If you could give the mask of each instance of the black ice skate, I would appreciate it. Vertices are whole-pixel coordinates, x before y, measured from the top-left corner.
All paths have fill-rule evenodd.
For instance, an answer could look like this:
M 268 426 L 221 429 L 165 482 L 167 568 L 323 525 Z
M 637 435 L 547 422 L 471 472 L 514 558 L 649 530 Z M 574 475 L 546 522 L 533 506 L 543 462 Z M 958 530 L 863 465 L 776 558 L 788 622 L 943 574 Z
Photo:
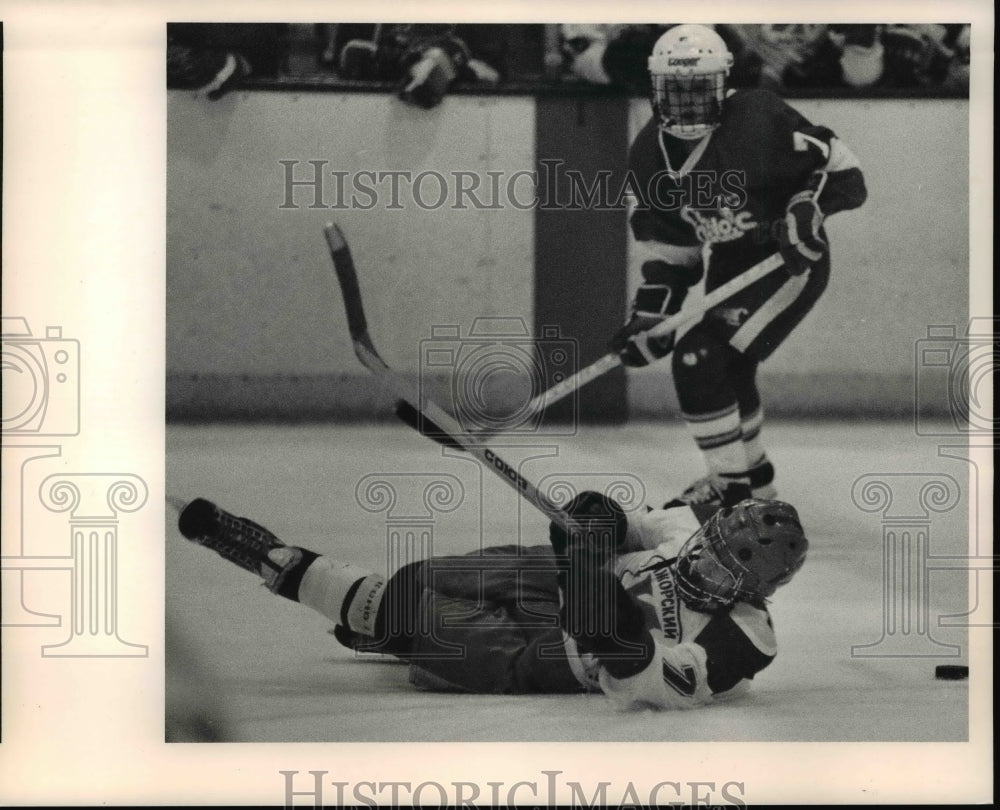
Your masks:
M 742 474 L 710 474 L 695 481 L 678 496 L 665 504 L 665 508 L 681 504 L 694 505 L 704 505 L 716 507 L 731 506 L 748 497 L 765 500 L 774 500 L 778 495 L 773 483 L 775 475 L 774 467 L 765 457 L 747 472 Z
M 756 465 L 749 470 L 747 474 L 754 498 L 772 500 L 777 498 L 777 491 L 774 485 L 775 468 L 765 455 Z
M 684 490 L 681 494 L 665 504 L 664 509 L 682 505 L 705 507 L 716 509 L 726 506 L 733 506 L 743 500 L 752 497 L 753 494 L 748 477 L 733 478 L 715 474 L 706 476 L 697 480 Z
M 237 517 L 223 510 L 207 500 L 198 498 L 188 504 L 182 510 L 178 520 L 178 528 L 185 538 L 216 551 L 219 555 L 240 567 L 261 577 L 271 592 L 278 592 L 286 571 L 290 570 L 302 555 L 301 550 L 287 545 L 262 526 L 245 518 Z M 285 549 L 283 553 L 270 553 L 276 549 Z

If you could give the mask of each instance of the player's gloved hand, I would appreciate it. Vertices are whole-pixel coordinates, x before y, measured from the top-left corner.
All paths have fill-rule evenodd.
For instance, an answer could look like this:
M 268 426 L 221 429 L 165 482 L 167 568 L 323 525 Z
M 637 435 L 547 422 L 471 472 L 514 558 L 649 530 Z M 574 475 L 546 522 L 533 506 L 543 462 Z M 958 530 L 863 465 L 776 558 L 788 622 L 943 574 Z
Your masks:
M 588 490 L 576 495 L 564 509 L 579 525 L 579 530 L 574 529 L 569 532 L 555 522 L 550 523 L 550 542 L 557 555 L 565 555 L 571 548 L 601 561 L 606 560 L 624 543 L 628 528 L 627 518 L 621 505 L 612 497 Z
M 618 353 L 624 365 L 628 367 L 643 367 L 669 355 L 674 348 L 675 334 L 671 332 L 662 336 L 650 336 L 647 331 L 662 322 L 663 318 L 650 318 L 633 314 L 629 321 L 612 337 L 611 350 Z
M 825 173 L 815 173 L 810 179 L 809 187 L 795 194 L 788 203 L 784 219 L 778 225 L 778 235 L 779 249 L 784 261 L 784 266 L 787 273 L 793 276 L 801 275 L 824 256 L 827 250 L 827 244 L 821 233 L 824 215 L 818 204 L 819 194 L 825 181 Z
M 618 679 L 630 677 L 645 669 L 653 659 L 655 648 L 641 609 L 631 598 L 615 574 L 601 565 L 590 555 L 571 548 L 568 568 L 560 578 L 561 599 L 560 620 L 563 630 L 574 639 L 580 652 L 595 655 L 607 672 Z
M 675 339 L 674 333 L 652 338 L 647 332 L 668 317 L 679 312 L 687 293 L 685 278 L 690 276 L 692 270 L 659 260 L 654 260 L 643 263 L 642 272 L 645 281 L 638 289 L 632 304 L 630 319 L 612 338 L 610 345 L 611 350 L 618 353 L 624 365 L 631 367 L 642 367 L 665 357 L 673 350 Z
M 568 533 L 554 522 L 550 525 L 550 540 L 557 555 L 558 569 L 557 580 L 561 595 L 560 619 L 563 630 L 575 640 L 581 652 L 595 655 L 608 672 L 618 678 L 629 677 L 646 668 L 653 657 L 654 645 L 641 610 L 630 597 L 615 574 L 604 563 L 624 541 L 628 527 L 627 518 L 620 504 L 613 498 L 594 491 L 584 491 L 567 503 L 566 510 L 581 527 Z
M 343 47 L 340 54 L 339 73 L 343 78 L 352 79 L 375 79 L 377 75 L 377 47 L 374 42 L 358 39 L 354 39 L 347 42 Z
M 406 78 L 402 81 L 398 93 L 400 100 L 427 109 L 433 108 L 440 103 L 458 73 L 450 57 L 442 48 L 432 47 L 423 52 L 419 59 L 410 66 Z

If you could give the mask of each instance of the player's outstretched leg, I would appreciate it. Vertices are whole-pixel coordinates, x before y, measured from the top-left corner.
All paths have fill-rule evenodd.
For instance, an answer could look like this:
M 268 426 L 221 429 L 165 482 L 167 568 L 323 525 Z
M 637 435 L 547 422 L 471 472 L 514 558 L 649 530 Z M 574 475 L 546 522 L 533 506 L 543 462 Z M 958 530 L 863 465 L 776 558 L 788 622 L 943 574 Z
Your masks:
M 271 592 L 310 607 L 353 632 L 371 636 L 375 634 L 375 619 L 384 589 L 385 578 L 353 565 L 336 561 L 306 549 L 285 544 L 266 528 L 248 519 L 234 516 L 207 500 L 199 498 L 183 507 L 178 522 L 179 530 L 187 539 L 211 549 L 234 564 L 261 577 Z
M 287 571 L 302 558 L 302 550 L 288 546 L 267 529 L 250 520 L 232 515 L 206 499 L 199 498 L 192 501 L 183 508 L 178 519 L 178 527 L 182 535 L 193 542 L 211 549 L 234 564 L 261 577 L 272 592 L 277 592 Z M 281 553 L 275 553 L 275 549 L 283 549 Z

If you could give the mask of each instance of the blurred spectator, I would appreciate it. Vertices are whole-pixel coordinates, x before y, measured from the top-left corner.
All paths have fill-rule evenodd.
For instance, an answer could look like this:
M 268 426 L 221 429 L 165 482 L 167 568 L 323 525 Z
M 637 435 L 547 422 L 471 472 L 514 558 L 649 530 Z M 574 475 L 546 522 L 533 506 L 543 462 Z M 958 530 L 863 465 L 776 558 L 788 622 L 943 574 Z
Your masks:
M 968 89 L 968 25 L 915 24 L 859 25 L 833 25 L 735 25 L 748 48 L 757 53 L 762 61 L 760 83 L 778 90 L 784 88 L 821 89 L 843 87 L 873 87 L 904 88 L 941 86 L 951 89 Z
M 470 24 L 290 24 L 172 23 L 168 25 L 167 86 L 195 90 L 209 98 L 219 98 L 244 79 L 312 75 L 324 69 L 346 79 L 392 82 L 401 100 L 427 109 L 436 106 L 457 82 L 493 85 L 502 80 L 533 80 L 541 77 L 617 87 L 642 96 L 649 93 L 648 57 L 656 40 L 674 24 L 574 24 L 550 25 Z M 735 58 L 727 83 L 732 88 L 763 86 L 777 91 L 868 87 L 969 89 L 969 26 L 965 24 L 718 24 L 710 26 L 720 35 Z
M 636 25 L 594 24 L 572 25 L 560 25 L 564 59 L 563 66 L 565 77 L 590 83 L 612 85 L 628 88 L 645 95 L 649 92 L 649 76 L 647 60 L 657 39 L 676 24 Z M 709 25 L 723 38 L 733 55 L 735 62 L 729 78 L 730 87 L 744 87 L 756 84 L 759 76 L 759 60 L 747 52 L 738 34 L 725 25 Z
M 283 40 L 284 26 L 280 24 L 210 23 L 167 23 L 167 87 L 192 90 L 212 100 L 220 98 L 247 76 L 278 77 L 283 53 Z
M 882 84 L 891 87 L 919 87 L 944 84 L 955 77 L 951 75 L 953 65 L 958 68 L 957 77 L 961 76 L 961 66 L 964 61 L 967 77 L 968 53 L 968 41 L 967 26 L 949 26 L 937 24 L 890 24 L 882 31 L 882 42 L 884 49 L 884 68 Z M 959 53 L 964 42 L 964 56 Z
M 757 85 L 779 90 L 784 87 L 831 87 L 843 84 L 840 62 L 840 50 L 832 39 L 826 24 L 756 24 L 752 25 L 735 25 L 731 27 L 743 43 L 745 53 L 743 58 L 752 53 L 759 62 L 759 74 Z
M 971 28 L 969 24 L 946 25 L 947 30 L 944 43 L 953 50 L 953 57 L 949 62 L 947 74 L 943 81 L 943 85 L 950 88 L 968 91 L 970 78 L 971 42 Z
M 563 61 L 564 77 L 589 83 L 605 85 L 615 83 L 631 84 L 631 77 L 627 73 L 631 67 L 630 62 L 638 62 L 641 54 L 648 56 L 652 41 L 646 30 L 650 26 L 636 26 L 605 24 L 565 24 L 560 26 L 560 44 Z M 614 42 L 627 50 L 626 40 L 635 39 L 635 56 L 629 60 L 626 53 L 624 68 L 626 75 L 617 75 L 612 79 L 613 70 L 605 66 L 605 57 L 610 43 Z
M 883 73 L 884 51 L 880 36 L 881 26 L 869 24 L 831 25 L 829 33 L 831 39 L 840 49 L 841 78 L 844 85 L 858 88 L 872 86 L 878 82 Z
M 457 36 L 455 24 L 383 24 L 367 25 L 341 24 L 330 26 L 322 60 L 342 78 L 393 82 L 397 84 L 397 93 L 403 101 L 428 109 L 437 105 L 456 81 L 471 81 L 495 84 L 499 79 L 499 72 L 485 61 L 474 56 L 466 42 Z

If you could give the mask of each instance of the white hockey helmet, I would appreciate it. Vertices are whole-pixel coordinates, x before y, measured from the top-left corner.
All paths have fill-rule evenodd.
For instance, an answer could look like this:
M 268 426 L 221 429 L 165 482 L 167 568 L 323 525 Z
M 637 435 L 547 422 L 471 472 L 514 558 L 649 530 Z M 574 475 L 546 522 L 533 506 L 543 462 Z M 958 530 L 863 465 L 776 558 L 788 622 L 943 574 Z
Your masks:
M 788 582 L 804 563 L 809 546 L 795 508 L 782 501 L 749 498 L 734 506 L 720 508 L 682 547 L 677 560 L 677 588 L 686 604 L 693 609 L 705 611 L 719 610 L 739 601 L 758 603 L 771 596 L 779 586 Z
M 658 39 L 648 60 L 648 66 L 651 77 L 651 101 L 660 129 L 673 136 L 685 139 L 700 139 L 718 126 L 726 90 L 726 78 L 733 64 L 733 57 L 722 38 L 709 27 L 692 24 L 682 24 L 669 29 Z

